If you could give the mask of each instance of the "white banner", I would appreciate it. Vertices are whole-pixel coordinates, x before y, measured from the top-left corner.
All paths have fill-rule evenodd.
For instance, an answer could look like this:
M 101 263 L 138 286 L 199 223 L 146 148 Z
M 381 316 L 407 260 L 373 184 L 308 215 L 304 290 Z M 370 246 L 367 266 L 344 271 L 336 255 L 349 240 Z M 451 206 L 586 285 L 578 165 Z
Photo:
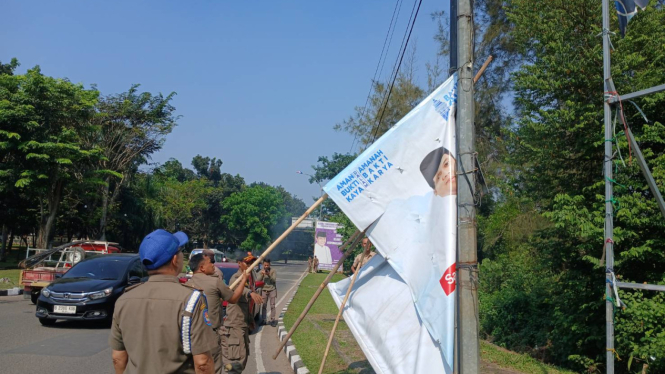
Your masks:
M 445 362 L 438 345 L 420 321 L 406 285 L 381 255 L 377 253 L 366 265 L 362 267 L 343 312 L 344 320 L 351 330 L 376 373 L 381 374 L 414 373 L 452 373 L 452 369 Z M 335 283 L 331 283 L 328 287 L 338 307 L 346 295 L 351 277 Z
M 453 363 L 456 257 L 456 225 L 457 213 L 456 190 L 455 113 L 457 80 L 454 74 L 323 188 L 360 230 L 369 227 L 368 235 L 379 251 L 407 286 L 420 319 L 440 348 L 447 365 L 451 368 Z

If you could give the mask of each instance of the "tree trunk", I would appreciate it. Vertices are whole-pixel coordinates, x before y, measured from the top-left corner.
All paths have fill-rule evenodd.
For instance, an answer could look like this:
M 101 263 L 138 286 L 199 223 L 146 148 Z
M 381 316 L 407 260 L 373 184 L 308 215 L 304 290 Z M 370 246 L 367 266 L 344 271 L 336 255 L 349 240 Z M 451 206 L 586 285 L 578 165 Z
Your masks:
M 107 219 L 109 200 L 110 177 L 106 177 L 106 183 L 103 189 L 102 196 L 102 210 L 100 220 L 100 235 L 99 239 L 105 242 L 106 238 L 105 236 L 106 232 Z
M 60 198 L 63 182 L 58 180 L 55 184 L 48 202 L 48 215 L 42 214 L 37 241 L 37 248 L 47 248 L 50 234 L 53 228 L 58 209 L 60 202 Z
M 6 252 L 7 254 L 6 248 L 8 232 L 7 226 L 4 223 L 2 226 L 2 241 L 0 247 L 0 261 L 4 261 L 6 257 Z

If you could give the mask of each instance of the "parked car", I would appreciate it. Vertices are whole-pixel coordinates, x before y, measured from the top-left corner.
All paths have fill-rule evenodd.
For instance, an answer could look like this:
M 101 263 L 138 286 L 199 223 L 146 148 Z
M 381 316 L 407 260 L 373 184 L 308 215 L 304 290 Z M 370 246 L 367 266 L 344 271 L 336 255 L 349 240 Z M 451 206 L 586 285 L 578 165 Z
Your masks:
M 62 274 L 68 271 L 72 266 L 86 258 L 113 253 L 120 253 L 121 247 L 116 243 L 101 241 L 77 241 L 65 244 L 53 249 L 43 249 L 27 248 L 24 263 L 31 263 L 27 268 L 20 273 L 19 282 L 24 290 L 24 298 L 29 298 L 34 305 L 39 297 L 42 289 L 54 280 L 58 274 Z
M 146 281 L 148 277 L 147 271 L 140 261 L 139 254 L 108 254 L 103 256 L 97 256 L 82 261 L 73 266 L 70 270 L 61 275 L 56 275 L 57 279 L 41 290 L 41 294 L 37 300 L 36 315 L 42 325 L 53 325 L 58 319 L 69 320 L 102 320 L 112 318 L 115 302 L 124 292 L 126 287 Z
M 224 253 L 218 250 L 214 249 L 209 249 L 214 252 L 215 258 L 215 262 L 217 262 L 221 263 L 226 257 Z M 199 248 L 191 251 L 189 257 L 191 260 L 191 257 L 204 251 L 204 249 Z

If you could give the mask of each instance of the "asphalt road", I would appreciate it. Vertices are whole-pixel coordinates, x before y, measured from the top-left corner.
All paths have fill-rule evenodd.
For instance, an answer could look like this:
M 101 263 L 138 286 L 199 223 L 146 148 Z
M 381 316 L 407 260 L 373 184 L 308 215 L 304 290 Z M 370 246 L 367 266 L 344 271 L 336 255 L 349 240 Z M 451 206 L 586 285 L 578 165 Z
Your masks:
M 107 325 L 78 323 L 69 321 L 61 321 L 50 327 L 41 326 L 34 314 L 35 306 L 28 300 L 24 300 L 22 296 L 0 297 L 0 372 L 10 374 L 38 373 L 42 372 L 51 374 L 104 373 L 112 374 L 111 352 L 107 342 L 109 329 Z M 293 372 L 283 352 L 275 361 L 271 357 L 278 346 L 276 327 L 261 326 L 250 336 L 251 344 L 251 354 L 244 373 L 263 373 L 268 374 Z M 289 264 L 277 263 L 273 264 L 278 277 L 277 314 L 281 311 L 285 303 L 296 290 L 296 284 L 306 269 L 306 262 L 290 262 Z

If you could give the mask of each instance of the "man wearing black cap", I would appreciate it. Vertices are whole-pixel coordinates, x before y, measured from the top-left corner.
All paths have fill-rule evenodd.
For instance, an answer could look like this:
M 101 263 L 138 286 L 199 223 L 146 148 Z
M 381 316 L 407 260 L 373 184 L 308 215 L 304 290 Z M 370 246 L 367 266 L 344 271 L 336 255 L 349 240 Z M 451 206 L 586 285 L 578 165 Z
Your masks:
M 116 302 L 109 341 L 112 351 L 113 363 L 116 373 L 135 373 L 148 374 L 181 373 L 212 374 L 214 370 L 214 362 L 211 354 L 217 347 L 217 337 L 209 325 L 207 305 L 205 295 L 199 290 L 180 284 L 177 277 L 183 268 L 183 255 L 180 248 L 188 242 L 187 235 L 181 232 L 173 234 L 161 229 L 153 232 L 145 237 L 139 248 L 140 258 L 150 276 L 147 282 L 126 292 Z

